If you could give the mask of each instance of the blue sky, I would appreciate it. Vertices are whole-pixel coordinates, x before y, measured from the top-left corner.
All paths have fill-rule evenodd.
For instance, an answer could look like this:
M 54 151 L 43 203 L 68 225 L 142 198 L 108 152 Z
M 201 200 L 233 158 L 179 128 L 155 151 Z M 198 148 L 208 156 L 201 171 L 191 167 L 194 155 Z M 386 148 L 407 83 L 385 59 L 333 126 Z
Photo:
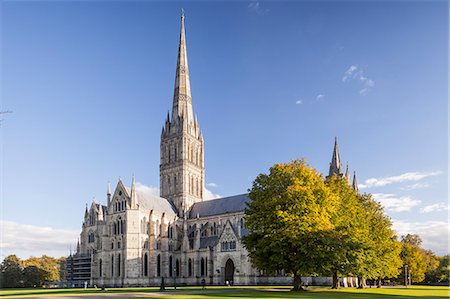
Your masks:
M 77 1 L 65 2 L 3 1 L 1 5 L 1 109 L 14 111 L 5 115 L 0 128 L 2 151 L 2 256 L 14 252 L 23 257 L 44 254 L 63 255 L 76 240 L 86 204 L 94 198 L 104 203 L 107 180 L 115 184 L 119 176 L 129 185 L 133 172 L 142 187 L 154 192 L 159 186 L 159 145 L 161 128 L 172 101 L 181 8 L 186 10 L 186 33 L 194 108 L 205 137 L 206 184 L 211 196 L 225 196 L 246 192 L 257 173 L 266 172 L 272 164 L 303 157 L 322 173 L 327 173 L 335 135 L 339 138 L 341 156 L 357 174 L 361 190 L 373 193 L 385 206 L 399 234 L 408 232 L 421 234 L 425 246 L 441 254 L 447 253 L 448 228 L 447 159 L 448 143 L 448 3 L 443 1 L 419 2 L 256 2 L 173 2 Z

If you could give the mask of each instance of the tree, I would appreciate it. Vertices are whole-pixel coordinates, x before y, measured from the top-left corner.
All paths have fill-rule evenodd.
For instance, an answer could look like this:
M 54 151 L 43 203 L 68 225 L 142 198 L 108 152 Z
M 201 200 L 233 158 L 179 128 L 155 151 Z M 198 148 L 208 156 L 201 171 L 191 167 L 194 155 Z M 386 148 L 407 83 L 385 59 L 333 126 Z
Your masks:
M 23 269 L 23 275 L 24 287 L 38 287 L 42 286 L 45 281 L 45 277 L 49 274 L 47 272 L 35 266 L 28 266 Z
M 373 257 L 374 253 L 371 247 L 369 229 L 369 220 L 362 201 L 360 201 L 354 189 L 349 185 L 347 180 L 334 174 L 334 176 L 325 181 L 331 193 L 337 197 L 337 204 L 331 218 L 334 228 L 327 241 L 327 258 L 325 262 L 326 268 L 326 273 L 332 274 L 333 280 L 332 288 L 339 288 L 339 283 L 338 279 L 341 274 L 359 276 L 361 281 L 363 277 L 367 275 L 368 268 L 366 266 Z
M 60 270 L 60 259 L 44 255 L 40 258 L 36 257 L 31 257 L 23 261 L 23 263 L 22 263 L 24 267 L 30 266 L 34 266 L 39 268 L 43 270 L 46 274 L 44 278 L 47 282 L 57 281 L 59 280 Z
M 246 210 L 246 226 L 251 233 L 243 237 L 243 242 L 248 251 L 253 264 L 259 269 L 269 272 L 284 270 L 294 276 L 293 290 L 301 289 L 301 276 L 316 273 L 321 270 L 326 251 L 322 245 L 327 243 L 328 236 L 333 227 L 331 216 L 336 206 L 336 197 L 332 195 L 324 183 L 322 176 L 302 160 L 296 160 L 290 163 L 276 164 L 270 168 L 268 175 L 260 173 L 254 181 L 249 194 L 250 201 Z
M 358 195 L 359 199 L 364 205 L 369 226 L 369 237 L 370 235 L 369 247 L 373 254 L 371 259 L 366 261 L 367 273 L 367 278 L 378 280 L 377 287 L 381 287 L 381 280 L 384 278 L 392 278 L 398 276 L 402 262 L 399 256 L 402 248 L 401 244 L 397 241 L 392 228 L 392 224 L 388 216 L 384 214 L 384 210 L 380 203 L 376 202 L 370 194 L 361 194 L 363 195 Z
M 434 283 L 440 283 L 447 284 L 447 286 L 449 282 L 450 264 L 450 254 L 440 257 L 439 258 L 439 266 L 435 269 L 431 271 L 427 271 L 426 276 L 427 282 Z
M 0 286 L 7 288 L 14 288 L 22 286 L 22 271 L 21 262 L 19 258 L 15 255 L 8 255 L 3 261 L 0 266 L 0 271 L 1 275 L 0 280 Z
M 425 278 L 425 273 L 427 269 L 426 257 L 424 254 L 423 249 L 419 247 L 422 242 L 420 236 L 416 235 L 407 234 L 406 236 L 402 236 L 401 240 L 402 246 L 402 250 L 400 255 L 402 259 L 403 263 L 403 269 L 407 264 L 408 274 L 411 281 L 415 283 L 422 282 Z M 402 278 L 404 279 L 404 275 Z

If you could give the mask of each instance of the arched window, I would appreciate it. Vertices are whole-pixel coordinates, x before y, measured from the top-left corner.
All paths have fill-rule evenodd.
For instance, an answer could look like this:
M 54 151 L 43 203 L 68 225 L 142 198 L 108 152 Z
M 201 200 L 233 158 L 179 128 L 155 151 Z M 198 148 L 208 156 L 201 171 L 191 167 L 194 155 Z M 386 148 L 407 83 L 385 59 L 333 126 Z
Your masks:
M 144 276 L 148 276 L 148 256 L 146 252 L 144 255 L 144 259 L 143 264 L 144 262 L 143 268 Z
M 112 255 L 111 258 L 111 277 L 115 276 L 114 275 L 114 255 Z
M 177 161 L 178 150 L 178 146 L 176 143 L 174 151 L 174 161 Z
M 204 258 L 201 258 L 201 262 L 200 266 L 201 272 L 201 276 L 204 276 L 205 274 L 205 262 Z
M 159 253 L 157 256 L 157 275 L 158 277 L 161 276 L 161 258 Z
M 177 177 L 175 173 L 174 178 L 174 186 L 176 189 L 177 185 Z
M 176 261 L 176 272 L 175 274 L 178 278 L 180 275 L 180 263 L 178 259 Z
M 205 275 L 208 275 L 208 258 L 205 258 Z
M 188 263 L 188 276 L 192 276 L 192 262 L 191 258 L 189 258 Z
M 119 253 L 117 261 L 117 276 L 119 276 L 120 278 L 121 274 L 121 256 Z
M 102 277 L 102 273 L 103 275 L 102 270 L 102 259 L 100 259 L 99 262 L 99 277 Z
M 172 277 L 173 276 L 172 267 L 173 267 L 172 256 L 170 256 L 169 259 L 169 277 Z

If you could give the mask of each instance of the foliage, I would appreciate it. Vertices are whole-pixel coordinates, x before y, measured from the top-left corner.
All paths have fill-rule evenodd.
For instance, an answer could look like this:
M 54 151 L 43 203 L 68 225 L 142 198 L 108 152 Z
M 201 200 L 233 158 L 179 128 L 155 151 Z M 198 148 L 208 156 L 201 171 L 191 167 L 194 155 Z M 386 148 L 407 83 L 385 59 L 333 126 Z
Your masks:
M 384 210 L 380 203 L 376 202 L 370 194 L 363 194 L 358 196 L 360 202 L 363 203 L 369 227 L 369 241 L 367 245 L 367 251 L 371 252 L 370 258 L 364 261 L 365 272 L 359 274 L 367 278 L 374 279 L 378 279 L 379 283 L 384 278 L 393 278 L 398 276 L 402 262 L 399 256 L 402 246 L 397 240 L 392 229 L 392 224 L 388 216 L 384 214 Z
M 11 255 L 6 257 L 3 261 L 0 266 L 0 271 L 1 275 L 0 280 L 0 286 L 3 288 L 16 288 L 22 286 L 22 270 L 19 258 L 15 255 Z
M 45 271 L 45 281 L 51 282 L 54 281 L 59 281 L 60 269 L 60 262 L 62 258 L 56 259 L 58 258 L 51 257 L 44 255 L 40 258 L 36 257 L 31 257 L 23 261 L 22 265 L 25 267 L 30 266 L 34 266 L 39 268 Z
M 58 259 L 44 255 L 40 258 L 32 257 L 22 261 L 16 255 L 10 255 L 4 259 L 0 266 L 0 286 L 9 288 L 22 287 L 39 286 L 46 282 L 59 281 L 60 269 L 60 262 L 65 258 L 60 258 Z
M 333 275 L 333 288 L 339 288 L 338 278 L 339 274 L 349 274 L 360 275 L 367 272 L 367 266 L 368 261 L 372 260 L 374 252 L 370 250 L 370 243 L 369 224 L 363 204 L 358 198 L 354 189 L 349 185 L 347 180 L 335 175 L 326 181 L 327 186 L 332 194 L 337 197 L 337 205 L 331 218 L 334 228 L 332 232 L 329 236 L 327 249 L 326 272 Z
M 450 258 L 450 254 L 437 258 L 439 259 L 439 264 L 437 268 L 433 270 L 429 271 L 426 272 L 426 282 L 431 283 L 440 283 L 447 284 L 449 283 L 450 263 L 449 265 Z
M 268 175 L 260 173 L 253 183 L 249 196 L 251 200 L 246 211 L 246 226 L 251 232 L 243 238 L 243 242 L 249 252 L 253 264 L 258 268 L 270 272 L 282 269 L 294 276 L 294 290 L 299 288 L 301 275 L 308 275 L 316 273 L 321 270 L 322 263 L 326 257 L 326 250 L 321 250 L 321 244 L 326 244 L 329 233 L 333 228 L 331 221 L 331 215 L 335 209 L 336 199 L 325 186 L 322 176 L 302 160 L 297 160 L 286 164 L 277 164 L 270 168 Z
M 424 281 L 426 272 L 432 272 L 436 270 L 439 266 L 439 258 L 435 256 L 433 252 L 429 250 L 425 250 L 419 246 L 423 243 L 420 237 L 421 236 L 408 234 L 408 235 L 402 237 L 401 241 L 402 243 L 402 250 L 400 255 L 402 259 L 403 263 L 403 269 L 407 264 L 408 275 L 413 283 L 418 283 Z M 403 273 L 401 278 L 404 279 L 404 275 Z
M 45 281 L 45 277 L 49 274 L 44 270 L 42 270 L 42 269 L 35 266 L 28 266 L 23 269 L 22 273 L 23 281 L 23 286 L 26 287 L 34 287 L 38 286 L 38 287 L 43 285 Z

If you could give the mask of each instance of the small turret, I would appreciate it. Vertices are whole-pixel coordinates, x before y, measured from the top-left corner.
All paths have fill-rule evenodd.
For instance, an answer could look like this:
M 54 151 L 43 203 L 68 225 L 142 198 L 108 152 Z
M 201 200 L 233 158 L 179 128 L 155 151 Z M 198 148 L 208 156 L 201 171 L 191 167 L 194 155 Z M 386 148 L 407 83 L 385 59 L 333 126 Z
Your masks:
M 103 221 L 104 219 L 103 208 L 101 203 L 99 203 L 98 208 L 98 218 L 97 216 L 98 221 Z
M 106 192 L 107 198 L 107 206 L 109 207 L 111 199 L 111 191 L 110 182 L 108 179 L 107 188 L 107 194 Z
M 132 209 L 137 208 L 137 198 L 136 191 L 135 180 L 134 173 L 132 177 L 131 194 L 131 207 Z
M 350 176 L 348 162 L 346 164 L 346 168 L 345 177 L 348 183 L 349 185 L 351 181 L 350 179 Z
M 357 192 L 359 191 L 356 178 L 356 172 L 354 172 L 353 181 L 352 185 L 353 189 Z
M 78 238 L 77 243 L 77 247 L 76 251 L 77 249 L 76 253 L 78 254 L 82 253 L 80 251 L 80 241 Z
M 86 203 L 85 211 L 84 218 L 86 219 L 87 218 L 89 213 L 88 210 L 88 204 Z

